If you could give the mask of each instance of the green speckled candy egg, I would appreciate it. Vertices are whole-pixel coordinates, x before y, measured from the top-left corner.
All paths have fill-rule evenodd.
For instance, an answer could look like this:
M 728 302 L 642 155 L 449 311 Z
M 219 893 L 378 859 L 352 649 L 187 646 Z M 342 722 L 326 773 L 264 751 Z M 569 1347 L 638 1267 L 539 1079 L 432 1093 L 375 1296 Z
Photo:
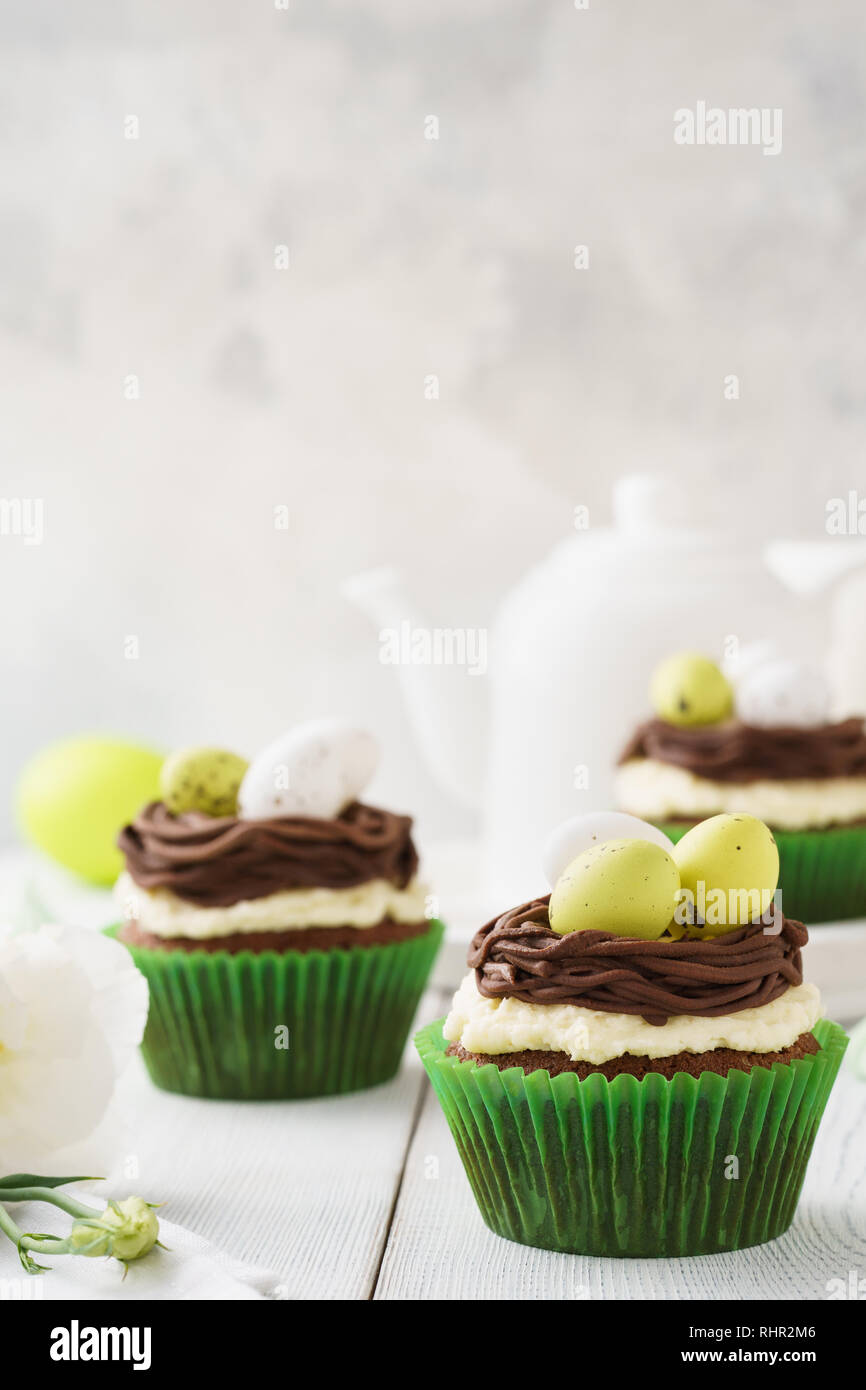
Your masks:
M 198 810 L 214 817 L 230 816 L 236 814 L 238 790 L 248 766 L 247 761 L 230 751 L 207 747 L 195 747 L 176 751 L 166 759 L 160 774 L 160 783 L 164 802 L 169 811 L 176 815 L 187 811 Z
M 779 852 L 772 832 L 763 821 L 745 814 L 721 814 L 703 821 L 686 833 L 674 847 L 673 856 L 679 870 L 682 888 L 689 890 L 700 914 L 710 922 L 710 908 L 714 906 L 714 916 L 723 913 L 724 918 L 702 930 L 701 935 L 718 935 L 758 919 L 773 900 L 779 877 Z M 701 908 L 702 900 L 706 905 L 706 914 Z M 723 899 L 711 895 L 724 894 Z
M 68 739 L 45 748 L 27 765 L 20 779 L 17 798 L 18 817 L 26 838 L 66 868 L 95 884 L 112 884 L 124 864 L 114 842 L 123 825 L 134 817 L 144 804 L 158 798 L 161 754 L 120 739 L 94 735 Z
M 617 935 L 647 939 L 658 939 L 672 920 L 680 881 L 676 865 L 670 854 L 656 844 L 638 839 L 614 839 L 585 851 L 569 864 L 557 882 L 550 899 L 550 926 L 560 934 L 589 929 L 608 931 Z
M 668 658 L 657 667 L 651 679 L 650 698 L 655 713 L 662 719 L 674 725 L 687 726 L 700 726 L 719 722 L 729 716 L 733 707 L 733 692 L 730 684 L 718 666 L 706 657 L 692 653 L 679 653 Z

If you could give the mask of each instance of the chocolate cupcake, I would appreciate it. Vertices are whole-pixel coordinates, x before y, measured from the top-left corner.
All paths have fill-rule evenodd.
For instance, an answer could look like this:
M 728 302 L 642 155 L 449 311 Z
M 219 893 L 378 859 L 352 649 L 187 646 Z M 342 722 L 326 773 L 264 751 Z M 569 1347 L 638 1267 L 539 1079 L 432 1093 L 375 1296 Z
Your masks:
M 808 938 L 805 926 L 781 913 L 774 895 L 778 861 L 769 829 L 748 817 L 721 817 L 695 829 L 693 842 L 665 850 L 652 826 L 632 822 L 617 839 L 605 839 L 611 815 L 571 822 L 573 858 L 558 875 L 552 895 L 531 900 L 485 924 L 471 942 L 466 975 L 446 1018 L 421 1031 L 415 1041 L 451 1128 L 484 1221 L 495 1233 L 522 1243 L 573 1253 L 624 1256 L 684 1256 L 737 1249 L 772 1239 L 786 1230 L 793 1217 L 815 1133 L 847 1042 L 842 1029 L 822 1018 L 819 991 L 803 979 L 801 952 Z M 701 916 L 694 911 L 695 875 L 721 910 Z M 753 918 L 742 920 L 743 901 L 757 909 Z
M 651 820 L 675 840 L 705 816 L 738 811 L 758 816 L 774 829 L 781 857 L 781 881 L 787 912 L 810 923 L 866 916 L 866 725 L 861 717 L 832 721 L 827 716 L 829 699 L 823 679 L 792 662 L 767 657 L 747 662 L 731 687 L 714 664 L 703 658 L 686 655 L 670 658 L 655 674 L 651 692 L 657 715 L 639 726 L 622 752 L 617 779 L 617 797 L 623 809 Z
M 396 1072 L 412 1018 L 441 939 L 443 926 L 428 916 L 428 895 L 420 880 L 410 818 L 366 805 L 358 799 L 375 766 L 375 752 L 368 737 L 330 720 L 299 728 L 260 755 L 250 767 L 233 755 L 212 749 L 192 749 L 168 759 L 163 772 L 163 800 L 148 804 L 117 840 L 127 866 L 116 887 L 124 922 L 109 930 L 127 945 L 149 983 L 152 1002 L 142 1050 L 153 1081 L 164 1089 L 196 1095 L 235 1098 L 300 1097 L 349 1091 L 387 1080 Z

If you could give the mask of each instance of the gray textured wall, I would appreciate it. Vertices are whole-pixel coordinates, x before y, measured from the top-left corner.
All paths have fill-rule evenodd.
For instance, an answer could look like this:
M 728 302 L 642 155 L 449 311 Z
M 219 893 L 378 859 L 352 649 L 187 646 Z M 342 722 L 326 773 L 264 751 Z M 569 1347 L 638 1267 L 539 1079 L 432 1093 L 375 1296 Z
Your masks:
M 170 743 L 210 738 L 254 750 L 295 719 L 328 710 L 354 712 L 390 740 L 382 794 L 421 813 L 433 834 L 466 825 L 421 771 L 388 669 L 378 666 L 373 635 L 337 595 L 343 576 L 384 559 L 404 564 L 442 622 L 482 623 L 501 589 L 570 529 L 575 502 L 604 519 L 614 478 L 637 465 L 689 471 L 699 460 L 727 473 L 744 509 L 774 534 L 823 535 L 824 500 L 863 479 L 864 16 L 858 3 L 609 3 L 578 11 L 569 0 L 438 0 L 291 0 L 285 12 L 268 0 L 51 5 L 8 1 L 2 8 L 4 75 L 0 106 L 0 341 L 2 496 L 44 499 L 43 545 L 0 537 L 2 592 L 0 776 L 5 787 L 27 754 L 52 736 L 107 727 Z M 767 158 L 759 148 L 680 148 L 673 141 L 673 110 L 697 103 L 783 108 L 783 152 Z M 724 399 L 726 374 L 740 376 L 740 400 Z M 575 244 L 590 246 L 589 269 L 573 268 Z M 140 660 L 123 658 L 126 635 L 139 636 Z M 274 530 L 274 506 L 289 507 L 289 530 Z M 439 377 L 439 400 L 424 399 L 427 375 Z M 291 268 L 275 269 L 274 247 L 285 244 Z M 439 140 L 425 139 L 427 116 L 439 118 Z M 141 397 L 125 398 L 128 375 L 137 375 Z

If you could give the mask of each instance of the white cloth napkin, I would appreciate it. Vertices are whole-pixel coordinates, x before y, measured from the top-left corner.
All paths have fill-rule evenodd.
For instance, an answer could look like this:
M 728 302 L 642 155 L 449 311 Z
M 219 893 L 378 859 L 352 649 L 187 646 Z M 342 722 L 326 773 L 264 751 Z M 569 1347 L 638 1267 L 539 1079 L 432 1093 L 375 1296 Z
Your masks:
M 278 1277 L 272 1272 L 236 1261 L 199 1236 L 160 1218 L 160 1239 L 167 1249 L 154 1249 L 149 1255 L 128 1265 L 125 1279 L 123 1266 L 112 1258 L 34 1255 L 38 1263 L 52 1267 L 46 1273 L 31 1275 L 24 1273 L 12 1242 L 0 1235 L 0 1297 L 55 1300 L 256 1300 L 281 1297 Z M 65 1234 L 73 1220 L 49 1205 L 24 1203 L 8 1207 L 11 1215 L 21 1230 Z M 89 1203 L 93 1198 L 92 1194 L 82 1198 Z

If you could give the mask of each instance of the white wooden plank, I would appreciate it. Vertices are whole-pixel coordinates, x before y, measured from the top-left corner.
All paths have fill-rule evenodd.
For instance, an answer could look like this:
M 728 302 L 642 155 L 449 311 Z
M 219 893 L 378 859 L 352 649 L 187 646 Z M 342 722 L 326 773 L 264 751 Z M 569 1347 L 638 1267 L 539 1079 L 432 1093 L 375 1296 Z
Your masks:
M 564 1255 L 523 1247 L 496 1237 L 483 1225 L 449 1131 L 431 1088 L 428 1093 L 410 1152 L 375 1297 L 379 1299 L 713 1299 L 826 1298 L 830 1279 L 866 1278 L 866 1085 L 845 1072 L 838 1080 L 820 1130 L 795 1223 L 782 1239 L 742 1252 L 683 1260 L 623 1260 Z
M 349 1096 L 294 1102 L 219 1102 L 170 1095 L 154 1089 L 139 1064 L 124 1082 L 122 1101 L 136 1145 L 134 1190 L 153 1200 L 161 1200 L 166 1217 L 200 1234 L 235 1257 L 276 1271 L 276 1296 L 293 1299 L 362 1299 L 371 1297 L 421 1089 L 427 1082 L 413 1049 L 394 1082 Z M 426 1020 L 439 1003 L 424 1001 L 418 1015 Z

